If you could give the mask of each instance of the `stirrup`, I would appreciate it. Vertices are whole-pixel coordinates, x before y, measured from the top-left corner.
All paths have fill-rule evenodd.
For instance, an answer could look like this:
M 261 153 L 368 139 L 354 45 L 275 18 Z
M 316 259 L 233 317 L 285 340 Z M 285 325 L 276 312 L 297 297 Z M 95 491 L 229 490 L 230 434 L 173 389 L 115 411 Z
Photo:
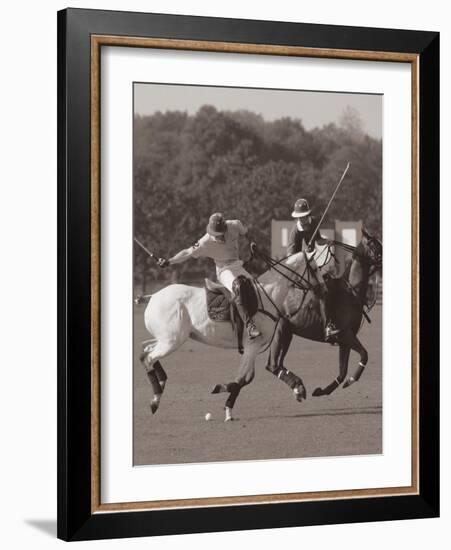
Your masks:
M 340 330 L 335 327 L 336 326 L 331 323 L 326 326 L 325 331 L 325 341 L 328 342 L 334 341 L 336 336 L 340 333 Z
M 253 339 L 256 338 L 261 335 L 261 332 L 258 330 L 253 321 L 249 321 L 246 326 L 249 339 Z

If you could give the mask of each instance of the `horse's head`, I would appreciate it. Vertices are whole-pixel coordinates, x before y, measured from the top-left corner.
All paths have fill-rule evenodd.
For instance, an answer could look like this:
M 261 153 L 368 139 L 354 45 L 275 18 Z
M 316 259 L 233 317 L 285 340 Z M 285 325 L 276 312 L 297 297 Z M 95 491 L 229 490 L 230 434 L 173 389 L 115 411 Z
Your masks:
M 362 238 L 361 242 L 356 251 L 360 255 L 363 257 L 369 266 L 371 268 L 375 271 L 382 269 L 383 247 L 381 241 L 374 236 L 369 233 L 365 228 L 362 228 Z

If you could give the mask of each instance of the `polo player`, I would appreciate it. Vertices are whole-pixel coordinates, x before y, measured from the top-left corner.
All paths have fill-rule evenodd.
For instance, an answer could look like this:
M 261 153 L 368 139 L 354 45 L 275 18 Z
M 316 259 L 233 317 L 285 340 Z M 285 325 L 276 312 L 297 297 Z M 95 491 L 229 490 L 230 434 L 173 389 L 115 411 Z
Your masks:
M 309 265 L 313 268 L 320 283 L 317 289 L 316 293 L 319 299 L 320 308 L 320 312 L 324 328 L 325 342 L 333 342 L 335 336 L 340 332 L 328 317 L 326 311 L 326 305 L 327 287 L 314 259 L 315 243 L 322 245 L 326 244 L 328 240 L 321 236 L 317 230 L 314 234 L 320 220 L 316 217 L 311 215 L 311 210 L 307 200 L 300 198 L 295 202 L 294 209 L 291 215 L 296 219 L 296 223 L 292 229 L 288 240 L 287 253 L 291 255 L 304 250 L 308 254 L 312 253 L 312 260 L 309 259 Z
M 257 328 L 247 308 L 247 301 L 243 296 L 240 289 L 243 281 L 243 276 L 247 279 L 252 279 L 251 275 L 243 268 L 243 263 L 239 257 L 239 238 L 247 234 L 247 228 L 238 220 L 225 220 L 223 214 L 215 213 L 210 216 L 205 235 L 191 247 L 182 250 L 169 259 L 159 258 L 158 265 L 162 268 L 175 264 L 182 263 L 191 258 L 207 257 L 214 260 L 216 267 L 216 273 L 218 281 L 231 292 L 234 297 L 237 308 L 245 324 L 249 338 L 254 339 L 262 334 Z

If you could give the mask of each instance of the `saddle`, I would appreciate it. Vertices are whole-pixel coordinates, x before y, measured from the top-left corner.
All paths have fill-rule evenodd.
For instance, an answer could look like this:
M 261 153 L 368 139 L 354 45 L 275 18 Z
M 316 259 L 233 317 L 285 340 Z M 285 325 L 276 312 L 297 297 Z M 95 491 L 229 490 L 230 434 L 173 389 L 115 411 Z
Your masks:
M 214 282 L 209 279 L 205 279 L 205 284 L 207 303 L 207 309 L 209 317 L 212 321 L 227 322 L 231 322 L 233 315 L 234 303 L 232 294 L 223 285 Z
M 238 311 L 233 296 L 229 290 L 222 285 L 205 278 L 205 284 L 207 307 L 207 312 L 210 319 L 217 322 L 230 322 L 237 338 L 238 348 L 239 353 L 243 354 L 243 336 L 244 324 Z

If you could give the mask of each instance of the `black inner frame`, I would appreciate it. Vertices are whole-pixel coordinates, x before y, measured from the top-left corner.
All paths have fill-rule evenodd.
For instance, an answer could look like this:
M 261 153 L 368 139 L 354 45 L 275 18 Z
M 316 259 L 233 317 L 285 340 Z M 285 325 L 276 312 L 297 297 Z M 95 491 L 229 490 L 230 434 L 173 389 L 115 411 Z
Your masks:
M 67 9 L 58 13 L 58 537 L 67 540 L 78 540 L 283 527 L 307 525 L 436 517 L 439 513 L 439 158 L 439 33 L 431 32 L 336 26 L 76 9 Z M 251 505 L 91 514 L 91 310 L 90 143 L 91 127 L 90 104 L 90 39 L 92 34 L 196 40 L 406 53 L 420 55 L 419 104 L 419 124 L 420 280 L 420 344 L 419 495 Z

